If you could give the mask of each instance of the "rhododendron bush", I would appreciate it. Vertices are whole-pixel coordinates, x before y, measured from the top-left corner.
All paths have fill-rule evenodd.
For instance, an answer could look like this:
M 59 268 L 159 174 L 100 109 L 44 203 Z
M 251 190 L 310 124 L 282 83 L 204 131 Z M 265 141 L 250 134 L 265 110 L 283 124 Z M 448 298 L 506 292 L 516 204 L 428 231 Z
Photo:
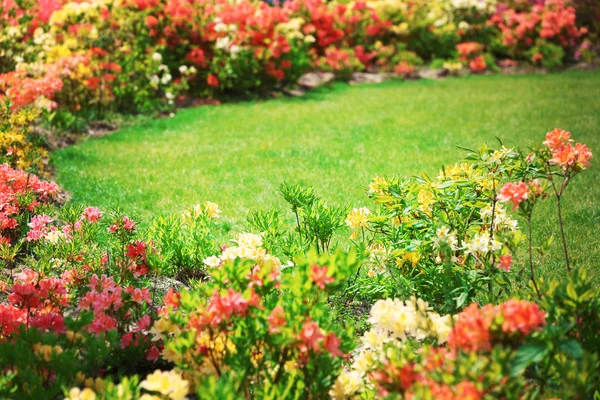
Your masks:
M 4 0 L 0 6 L 0 98 L 11 99 L 13 109 L 33 104 L 45 110 L 45 120 L 62 129 L 80 126 L 76 121 L 107 118 L 111 112 L 130 113 L 172 112 L 179 105 L 203 104 L 228 95 L 260 95 L 295 84 L 301 74 L 311 69 L 330 71 L 345 79 L 355 71 L 377 70 L 406 75 L 425 62 L 435 61 L 453 65 L 460 63 L 476 73 L 496 69 L 495 57 L 511 63 L 522 61 L 553 67 L 578 58 L 590 59 L 591 42 L 585 40 L 587 29 L 577 22 L 575 9 L 570 0 L 518 1 L 507 0 L 465 1 L 428 1 L 382 0 L 356 1 L 345 4 L 320 0 L 291 0 L 277 6 L 254 0 L 231 2 L 223 0 L 179 1 L 99 0 L 80 2 L 49 0 L 41 2 Z

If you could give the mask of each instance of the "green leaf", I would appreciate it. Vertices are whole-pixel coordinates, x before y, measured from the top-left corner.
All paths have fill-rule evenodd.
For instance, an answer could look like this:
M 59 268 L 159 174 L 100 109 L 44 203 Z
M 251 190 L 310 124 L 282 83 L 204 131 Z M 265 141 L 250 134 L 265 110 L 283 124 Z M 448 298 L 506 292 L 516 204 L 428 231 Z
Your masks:
M 569 282 L 566 288 L 567 294 L 568 295 L 570 299 L 577 301 L 578 300 L 578 296 L 574 285 L 572 281 L 570 282 Z
M 457 308 L 459 308 L 463 306 L 467 300 L 468 294 L 467 292 L 462 292 L 461 295 L 456 298 L 455 298 L 457 306 Z
M 528 366 L 534 363 L 540 362 L 544 357 L 548 353 L 549 349 L 545 343 L 541 342 L 534 342 L 522 345 L 517 351 L 513 363 L 511 370 L 513 375 L 517 375 L 522 373 Z
M 579 342 L 575 339 L 572 339 L 561 342 L 559 345 L 560 349 L 571 357 L 578 360 L 582 358 L 583 354 L 583 350 Z

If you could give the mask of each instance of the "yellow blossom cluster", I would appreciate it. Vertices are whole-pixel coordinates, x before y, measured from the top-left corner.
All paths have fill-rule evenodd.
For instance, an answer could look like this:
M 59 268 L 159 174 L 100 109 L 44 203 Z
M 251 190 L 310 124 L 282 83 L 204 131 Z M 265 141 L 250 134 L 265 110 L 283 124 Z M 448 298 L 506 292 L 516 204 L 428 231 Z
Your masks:
M 339 375 L 330 392 L 330 396 L 335 399 L 358 399 L 365 390 L 369 384 L 367 378 L 376 366 L 386 360 L 386 352 L 387 346 L 401 346 L 403 340 L 410 338 L 421 340 L 427 337 L 437 338 L 438 343 L 445 343 L 452 329 L 452 317 L 448 315 L 442 316 L 432 311 L 427 302 L 414 297 L 405 302 L 398 299 L 378 300 L 371 309 L 369 321 L 372 325 L 371 329 L 365 333 L 361 339 L 362 344 L 359 351 L 354 355 L 352 364 Z
M 172 400 L 183 400 L 187 396 L 189 389 L 189 385 L 188 381 L 184 379 L 180 373 L 174 370 L 168 371 L 163 371 L 157 370 L 153 373 L 148 375 L 140 384 L 141 388 L 148 391 L 158 393 L 167 397 Z M 160 397 L 156 397 L 147 395 L 149 396 L 143 397 L 142 398 L 147 400 L 156 398 L 160 399 Z
M 217 204 L 209 201 L 203 202 L 205 203 L 195 205 L 183 212 L 182 216 L 183 222 L 189 222 L 203 216 L 205 216 L 211 219 L 219 219 L 221 211 Z
M 32 109 L 23 109 L 12 113 L 8 110 L 0 110 L 0 117 L 5 123 L 0 124 L 0 152 L 6 159 L 12 167 L 25 170 L 33 168 L 43 172 L 47 155 L 47 150 L 33 144 L 30 138 L 30 128 L 39 113 Z
M 267 250 L 262 247 L 262 236 L 250 233 L 240 233 L 234 241 L 236 245 L 228 247 L 222 252 L 220 256 L 211 256 L 203 260 L 205 264 L 210 267 L 218 267 L 225 263 L 231 262 L 237 259 L 254 260 L 258 266 L 269 266 L 278 269 L 282 268 L 281 262 L 278 258 L 267 253 Z

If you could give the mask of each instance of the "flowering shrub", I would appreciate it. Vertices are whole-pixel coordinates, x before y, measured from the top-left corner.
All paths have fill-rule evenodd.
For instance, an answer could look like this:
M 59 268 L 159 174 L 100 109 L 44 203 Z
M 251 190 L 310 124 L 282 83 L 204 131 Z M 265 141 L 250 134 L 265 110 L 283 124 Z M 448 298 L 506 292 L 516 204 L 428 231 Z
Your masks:
M 14 112 L 12 111 L 9 103 L 5 103 L 0 109 L 0 146 L 1 162 L 8 163 L 11 167 L 23 170 L 28 170 L 36 172 L 41 175 L 45 172 L 45 163 L 47 155 L 46 149 L 42 147 L 39 138 L 35 136 L 31 133 L 31 126 L 37 115 L 36 109 L 25 109 Z
M 546 62 L 546 66 L 556 66 L 562 64 L 565 50 L 573 52 L 577 45 L 580 38 L 587 33 L 587 28 L 577 28 L 575 10 L 569 0 L 547 0 L 542 2 L 515 2 L 514 7 L 499 7 L 494 15 L 490 18 L 489 23 L 499 28 L 501 33 L 499 41 L 509 55 L 514 58 L 523 58 L 527 57 L 534 63 Z

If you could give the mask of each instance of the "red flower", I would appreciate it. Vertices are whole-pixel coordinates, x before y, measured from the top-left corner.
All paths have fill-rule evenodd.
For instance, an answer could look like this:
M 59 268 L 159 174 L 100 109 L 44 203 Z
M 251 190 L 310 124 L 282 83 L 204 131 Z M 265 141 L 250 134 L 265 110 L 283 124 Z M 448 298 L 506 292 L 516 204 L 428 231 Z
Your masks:
M 332 356 L 337 357 L 345 357 L 345 354 L 341 351 L 339 347 L 342 341 L 331 331 L 325 338 L 323 345 L 324 349 L 329 352 Z
M 207 67 L 206 66 L 206 62 L 205 55 L 202 49 L 198 48 L 194 48 L 196 49 L 192 49 L 186 56 L 185 59 L 191 62 L 197 66 L 203 68 Z
M 459 348 L 468 351 L 472 351 L 485 350 L 491 348 L 491 338 L 489 330 L 493 316 L 491 306 L 487 306 L 482 309 L 475 303 L 474 303 L 458 314 L 456 323 L 448 338 L 448 342 L 451 348 Z
M 207 84 L 212 87 L 217 88 L 218 88 L 219 84 L 219 80 L 218 79 L 215 75 L 211 74 L 209 74 L 207 78 Z
M 539 309 L 537 304 L 521 300 L 511 299 L 506 302 L 498 306 L 503 316 L 502 331 L 508 333 L 520 332 L 524 335 L 528 335 L 532 331 L 540 327 L 545 325 L 545 313 Z
M 305 322 L 303 327 L 299 334 L 298 338 L 301 342 L 300 348 L 301 352 L 307 352 L 311 349 L 317 353 L 320 349 L 320 344 L 325 337 L 321 332 L 319 325 L 313 321 L 309 317 Z
M 469 62 L 469 66 L 472 71 L 477 73 L 485 71 L 487 67 L 487 65 L 484 57 L 482 56 L 477 56 Z
M 500 189 L 500 193 L 498 195 L 498 200 L 502 202 L 506 202 L 511 201 L 513 204 L 512 208 L 513 210 L 518 208 L 521 202 L 522 202 L 528 198 L 528 189 L 527 184 L 523 182 L 515 183 L 508 182 Z
M 155 16 L 151 15 L 148 15 L 145 19 L 146 26 L 152 29 L 153 28 L 155 28 L 158 24 L 159 21 L 158 20 Z

